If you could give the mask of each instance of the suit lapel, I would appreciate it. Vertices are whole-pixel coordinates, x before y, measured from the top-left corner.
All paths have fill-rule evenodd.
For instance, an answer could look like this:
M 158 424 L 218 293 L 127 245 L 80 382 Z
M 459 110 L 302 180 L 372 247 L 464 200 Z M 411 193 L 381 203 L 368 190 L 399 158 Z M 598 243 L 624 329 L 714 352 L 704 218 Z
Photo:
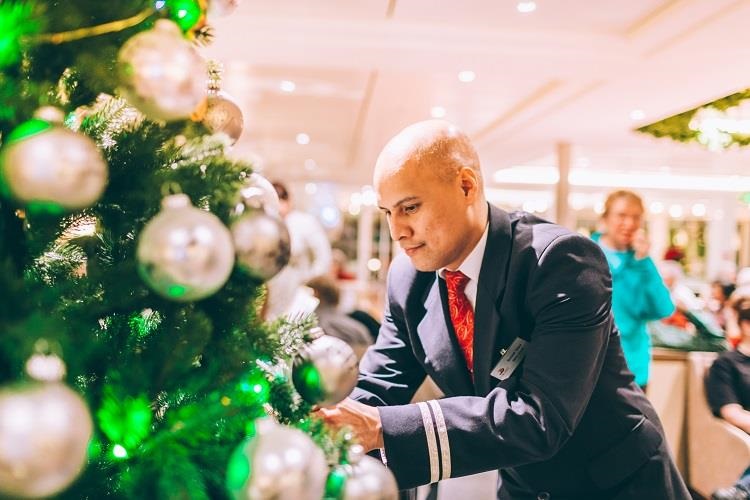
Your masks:
M 492 368 L 491 364 L 499 345 L 505 345 L 502 341 L 503 332 L 498 332 L 500 321 L 500 305 L 507 280 L 508 265 L 512 239 L 509 215 L 489 204 L 489 230 L 479 278 L 475 311 L 474 352 L 474 387 L 478 395 L 487 395 L 492 384 L 490 372 Z
M 455 394 L 460 395 L 473 394 L 473 389 L 469 373 L 465 366 L 463 356 L 456 340 L 449 326 L 450 319 L 443 304 L 446 292 L 440 288 L 445 288 L 440 279 L 435 278 L 424 301 L 426 311 L 424 316 L 417 326 L 417 332 L 425 352 L 425 357 L 435 370 L 432 375 L 438 385 L 448 388 Z

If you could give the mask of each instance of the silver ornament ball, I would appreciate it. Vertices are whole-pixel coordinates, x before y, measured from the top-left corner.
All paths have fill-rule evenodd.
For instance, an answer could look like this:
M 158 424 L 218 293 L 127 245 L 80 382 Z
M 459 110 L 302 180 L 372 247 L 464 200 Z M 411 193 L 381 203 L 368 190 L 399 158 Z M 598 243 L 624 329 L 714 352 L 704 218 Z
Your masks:
M 242 112 L 237 104 L 226 94 L 222 92 L 208 94 L 207 101 L 207 107 L 202 122 L 208 129 L 212 133 L 225 133 L 230 139 L 231 144 L 235 144 L 242 133 L 244 124 Z
M 349 465 L 342 466 L 346 478 L 341 498 L 343 500 L 398 500 L 398 486 L 394 476 L 379 460 L 365 455 L 361 445 L 353 445 L 348 453 Z
M 256 421 L 256 434 L 239 445 L 232 456 L 228 469 L 228 485 L 234 499 L 253 500 L 318 500 L 323 497 L 328 470 L 325 456 L 308 435 L 297 429 L 280 425 L 266 417 Z
M 235 204 L 234 215 L 240 215 L 249 209 L 262 210 L 272 215 L 279 216 L 280 210 L 280 199 L 273 185 L 268 179 L 257 173 L 251 173 L 247 178 L 238 193 L 238 200 Z
M 61 383 L 48 383 L 34 382 L 13 385 L 0 389 L 0 495 L 29 498 L 44 497 L 58 493 L 74 481 L 86 463 L 88 447 L 92 432 L 92 423 L 89 409 L 80 395 Z
M 9 141 L 0 153 L 0 182 L 4 183 L 9 194 L 20 203 L 55 212 L 80 209 L 90 206 L 98 200 L 105 188 L 108 176 L 108 168 L 97 146 L 92 139 L 82 134 L 57 126 L 50 126 L 48 129 L 27 137 Z
M 289 261 L 291 249 L 289 234 L 285 224 L 279 218 L 261 211 L 249 211 L 239 217 L 231 223 L 231 231 L 238 262 L 241 269 L 258 278 L 265 281 L 276 275 Z
M 152 119 L 169 121 L 188 118 L 206 95 L 207 69 L 206 63 L 192 45 L 183 38 L 180 28 L 173 21 L 161 19 L 156 22 L 154 29 L 136 34 L 123 45 L 118 55 L 118 65 L 121 84 L 120 91 L 129 102 Z
M 324 406 L 333 405 L 347 398 L 356 385 L 358 378 L 358 364 L 356 355 L 352 349 L 344 340 L 328 335 L 322 335 L 301 348 L 294 360 L 292 376 L 294 385 L 298 393 L 309 403 Z
M 234 251 L 231 234 L 218 217 L 191 205 L 188 197 L 182 193 L 164 198 L 162 211 L 146 224 L 139 238 L 137 253 L 140 274 L 149 287 L 159 294 L 169 299 L 181 302 L 195 301 L 213 294 L 225 284 L 234 266 Z

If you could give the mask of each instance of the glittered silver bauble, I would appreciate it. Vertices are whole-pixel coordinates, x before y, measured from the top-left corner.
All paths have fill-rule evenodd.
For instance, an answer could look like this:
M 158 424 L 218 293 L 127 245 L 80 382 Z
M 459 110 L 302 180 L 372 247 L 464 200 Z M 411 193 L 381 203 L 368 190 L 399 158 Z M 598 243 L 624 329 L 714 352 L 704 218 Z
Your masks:
M 308 435 L 299 430 L 277 424 L 269 418 L 263 418 L 256 421 L 256 434 L 239 445 L 231 457 L 227 472 L 228 487 L 235 499 L 252 500 L 319 500 L 323 496 L 328 469 L 325 456 Z
M 167 121 L 188 118 L 206 95 L 207 68 L 205 62 L 189 42 L 184 39 L 179 27 L 173 21 L 161 19 L 156 22 L 154 29 L 136 34 L 123 45 L 118 55 L 118 65 L 121 84 L 120 91 L 129 102 L 152 119 Z
M 207 106 L 202 122 L 208 129 L 212 133 L 225 133 L 230 139 L 231 144 L 234 144 L 239 138 L 243 130 L 243 116 L 239 107 L 228 95 L 223 92 L 209 93 L 207 100 Z
M 352 445 L 347 454 L 348 464 L 337 467 L 331 474 L 344 481 L 342 486 L 335 496 L 343 500 L 398 500 L 398 487 L 394 475 L 379 460 L 365 455 L 362 445 Z
M 273 277 L 289 262 L 291 246 L 289 234 L 285 224 L 277 217 L 261 211 L 249 211 L 235 219 L 231 225 L 231 232 L 237 257 L 237 261 L 241 268 L 250 274 L 264 281 Z
M 0 389 L 0 496 L 23 497 L 44 497 L 55 494 L 69 485 L 78 475 L 86 463 L 88 446 L 92 433 L 92 421 L 87 405 L 77 393 L 60 383 L 31 382 L 13 385 Z
M 188 197 L 182 193 L 166 197 L 162 202 L 163 210 L 147 223 L 140 236 L 137 251 L 140 273 L 145 282 L 157 293 L 172 300 L 183 302 L 199 300 L 214 293 L 225 284 L 234 266 L 234 249 L 230 232 L 215 215 L 192 206 Z
M 239 4 L 241 0 L 209 0 L 209 7 L 208 14 L 213 17 L 220 16 L 224 16 L 229 14 L 234 11 Z
M 238 194 L 238 200 L 235 206 L 234 215 L 240 215 L 249 209 L 262 210 L 270 214 L 278 216 L 280 211 L 280 200 L 275 189 L 270 181 L 258 173 L 253 173 L 248 176 Z
M 56 213 L 88 207 L 100 197 L 107 183 L 108 171 L 107 166 L 93 140 L 84 135 L 39 119 L 31 119 L 9 134 L 6 144 L 0 153 L 0 188 L 4 193 L 30 209 Z
M 355 386 L 358 378 L 358 364 L 356 355 L 346 342 L 338 338 L 327 335 L 322 335 L 302 347 L 294 360 L 292 376 L 294 385 L 299 394 L 309 403 L 324 406 L 333 405 L 348 397 Z M 316 331 L 322 332 L 321 328 Z

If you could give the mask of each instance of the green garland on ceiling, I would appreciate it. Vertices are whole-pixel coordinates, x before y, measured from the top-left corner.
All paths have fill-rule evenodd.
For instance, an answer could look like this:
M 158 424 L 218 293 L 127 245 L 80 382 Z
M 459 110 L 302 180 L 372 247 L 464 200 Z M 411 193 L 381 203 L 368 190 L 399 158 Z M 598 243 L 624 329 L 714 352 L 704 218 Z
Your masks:
M 666 137 L 682 143 L 700 142 L 699 131 L 691 129 L 689 125 L 696 113 L 702 109 L 712 107 L 720 111 L 724 111 L 739 104 L 743 101 L 750 98 L 750 88 L 745 90 L 735 93 L 686 111 L 635 129 L 638 132 L 648 134 L 659 138 Z M 732 138 L 727 147 L 735 145 L 742 147 L 750 145 L 750 135 L 733 133 L 728 135 Z

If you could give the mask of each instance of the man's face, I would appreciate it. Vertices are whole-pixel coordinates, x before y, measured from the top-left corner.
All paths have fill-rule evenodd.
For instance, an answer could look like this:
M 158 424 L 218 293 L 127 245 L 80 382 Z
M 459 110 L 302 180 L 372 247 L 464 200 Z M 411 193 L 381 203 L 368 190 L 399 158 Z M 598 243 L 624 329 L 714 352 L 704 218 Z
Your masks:
M 376 175 L 375 188 L 378 194 L 379 205 L 386 215 L 389 225 L 391 236 L 404 250 L 419 271 L 434 271 L 444 267 L 455 270 L 470 252 L 470 223 L 468 213 L 472 198 L 465 195 L 459 176 L 449 181 L 439 178 L 430 167 L 421 168 L 413 162 L 394 171 Z
M 619 198 L 614 200 L 608 214 L 604 220 L 607 234 L 617 249 L 623 249 L 631 246 L 635 234 L 641 227 L 643 213 L 639 205 L 630 199 L 624 198 Z

